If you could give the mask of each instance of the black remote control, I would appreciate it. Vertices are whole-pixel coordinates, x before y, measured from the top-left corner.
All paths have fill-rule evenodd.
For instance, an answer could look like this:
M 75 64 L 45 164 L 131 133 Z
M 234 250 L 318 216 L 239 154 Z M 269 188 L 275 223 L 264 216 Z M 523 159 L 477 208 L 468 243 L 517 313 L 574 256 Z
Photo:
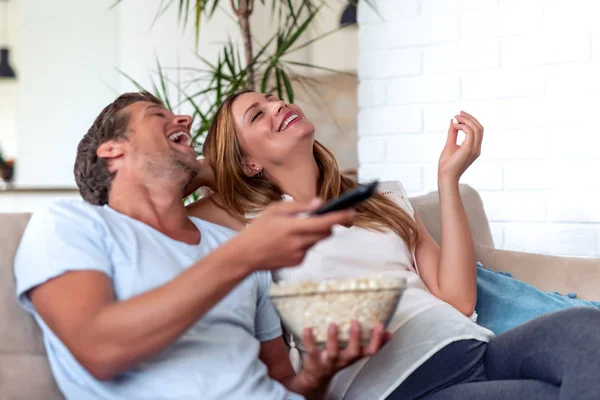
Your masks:
M 343 194 L 339 197 L 327 203 L 312 213 L 312 215 L 320 215 L 335 211 L 337 211 L 350 208 L 366 200 L 374 194 L 378 186 L 379 182 L 376 180 L 370 183 L 358 186 L 358 187 Z

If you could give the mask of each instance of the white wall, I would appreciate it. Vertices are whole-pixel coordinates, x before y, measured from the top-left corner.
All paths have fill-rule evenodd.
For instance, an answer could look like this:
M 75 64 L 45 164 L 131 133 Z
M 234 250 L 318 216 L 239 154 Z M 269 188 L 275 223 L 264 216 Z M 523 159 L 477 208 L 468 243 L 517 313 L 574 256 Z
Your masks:
M 93 1 L 65 0 L 41 1 L 33 0 L 19 0 L 19 62 L 18 99 L 16 109 L 17 160 L 16 167 L 16 183 L 22 187 L 42 186 L 47 187 L 63 187 L 74 186 L 73 169 L 77 143 L 89 127 L 98 113 L 114 97 L 109 87 L 114 87 L 117 82 L 117 76 L 113 69 L 117 59 L 118 41 L 117 14 L 107 11 L 113 0 Z
M 554 254 L 581 256 L 600 256 L 600 180 L 595 177 L 600 168 L 600 134 L 596 116 L 600 98 L 600 30 L 597 18 L 600 13 L 600 4 L 593 0 L 376 0 L 383 19 L 363 5 L 359 9 L 359 153 L 361 178 L 401 179 L 411 195 L 436 190 L 437 159 L 443 146 L 449 120 L 462 109 L 476 116 L 486 128 L 482 155 L 462 179 L 480 191 L 492 225 L 496 247 Z
M 15 158 L 17 150 L 15 122 L 16 112 L 16 102 L 18 85 L 17 81 L 10 79 L 0 79 L 0 149 L 6 158 Z M 19 49 L 17 1 L 10 1 L 8 2 L 0 2 L 0 45 L 6 46 L 11 50 L 10 55 L 10 62 L 12 67 L 19 73 Z M 6 18 L 7 22 L 7 27 L 3 26 L 5 10 L 8 10 Z M 5 31 L 8 36 L 3 37 Z
M 172 67 L 167 71 L 171 80 L 183 86 L 189 77 L 185 72 L 173 70 L 178 66 L 204 68 L 203 64 L 198 61 L 194 47 L 194 32 L 192 20 L 184 32 L 175 22 L 177 18 L 177 7 L 171 7 L 155 21 L 156 10 L 164 0 L 124 0 L 117 9 L 120 17 L 119 52 L 119 65 L 121 69 L 144 86 L 151 87 L 150 75 L 156 76 L 156 55 L 163 66 Z M 350 27 L 338 31 L 319 40 L 309 47 L 305 47 L 290 54 L 286 60 L 312 64 L 345 72 L 356 73 L 358 56 L 357 29 Z M 214 16 L 209 20 L 205 17 L 202 22 L 198 55 L 215 63 L 224 45 L 230 39 L 239 46 L 241 56 L 244 57 L 240 29 L 227 1 L 222 1 Z M 271 16 L 271 2 L 267 2 L 264 6 L 257 2 L 250 22 L 255 39 L 254 48 L 255 55 L 261 45 L 267 42 L 276 31 Z M 336 29 L 345 4 L 341 1 L 323 8 L 314 27 L 299 43 L 318 37 Z M 291 67 L 296 71 L 303 74 L 319 75 L 324 72 L 320 70 L 297 67 Z M 135 88 L 128 79 L 122 78 L 121 83 L 122 90 L 130 90 Z M 194 85 L 199 90 L 204 89 L 204 85 Z M 190 87 L 186 92 L 195 93 Z M 190 111 L 184 107 L 182 111 Z
M 356 26 L 348 26 L 338 30 L 341 15 L 348 4 L 347 0 L 328 1 L 318 15 L 316 22 L 313 26 L 310 33 L 314 38 L 321 37 L 310 46 L 309 59 L 310 63 L 339 71 L 353 73 L 357 73 L 358 61 L 358 30 Z M 312 73 L 318 73 L 318 70 L 313 70 Z M 327 34 L 334 31 L 335 33 Z
M 173 84 L 169 89 L 174 98 L 178 87 L 182 87 L 188 95 L 202 91 L 206 88 L 207 82 L 197 82 L 189 84 L 190 80 L 198 78 L 198 73 L 182 71 L 179 67 L 207 68 L 205 64 L 199 60 L 198 55 L 212 63 L 216 63 L 222 52 L 223 46 L 230 40 L 238 46 L 240 56 L 245 60 L 240 30 L 227 0 L 223 2 L 210 20 L 204 17 L 201 23 L 200 41 L 197 53 L 194 47 L 195 33 L 192 18 L 184 31 L 177 23 L 177 6 L 171 6 L 155 21 L 156 11 L 163 1 L 159 0 L 125 0 L 117 9 L 120 19 L 119 52 L 119 68 L 146 88 L 152 90 L 152 79 L 158 82 L 156 60 L 157 56 L 166 75 Z M 258 1 L 252 17 L 251 26 L 255 37 L 254 50 L 256 54 L 261 45 L 267 42 L 275 32 L 271 26 L 271 6 L 262 6 Z M 289 60 L 305 63 L 309 61 L 310 48 L 306 48 L 293 53 Z M 121 91 L 136 90 L 135 86 L 125 76 L 120 81 Z M 183 105 L 177 110 L 182 113 L 193 113 L 193 109 L 182 96 L 180 100 Z
M 194 37 L 191 23 L 185 32 L 177 25 L 177 6 L 172 6 L 152 25 L 161 0 L 126 0 L 113 10 L 109 9 L 114 0 L 93 1 L 63 0 L 44 2 L 33 0 L 10 1 L 11 13 L 11 41 L 13 64 L 19 75 L 18 81 L 0 83 L 0 142 L 8 155 L 17 157 L 16 185 L 20 187 L 75 187 L 72 171 L 77 143 L 103 107 L 124 91 L 136 89 L 132 83 L 117 72 L 117 68 L 131 76 L 144 86 L 151 89 L 150 76 L 156 69 L 155 57 L 157 56 L 173 81 L 185 82 L 186 73 L 177 73 L 171 68 L 179 66 L 201 66 L 194 54 Z M 290 59 L 302 62 L 316 61 L 325 66 L 351 71 L 356 70 L 356 44 L 348 41 L 356 38 L 356 29 L 350 28 L 331 36 L 316 49 L 306 48 L 295 53 Z M 228 1 L 223 1 L 223 6 L 210 22 L 203 21 L 201 35 L 200 54 L 211 61 L 215 60 L 225 41 L 231 36 L 234 41 L 240 42 L 239 30 L 231 14 Z M 264 43 L 272 32 L 269 8 L 257 5 L 251 24 L 258 41 Z M 320 20 L 320 25 L 313 35 L 325 32 L 337 24 L 342 9 L 341 5 L 325 9 Z M 191 112 L 190 108 L 182 107 L 180 112 Z

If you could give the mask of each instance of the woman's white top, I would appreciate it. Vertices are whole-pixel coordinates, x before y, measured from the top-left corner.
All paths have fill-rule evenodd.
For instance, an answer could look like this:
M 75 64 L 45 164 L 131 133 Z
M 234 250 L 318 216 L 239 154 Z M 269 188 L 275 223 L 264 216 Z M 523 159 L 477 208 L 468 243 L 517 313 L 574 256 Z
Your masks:
M 385 350 L 370 358 L 363 359 L 338 373 L 329 388 L 327 399 L 384 399 L 414 371 L 430 357 L 446 345 L 457 340 L 472 339 L 488 342 L 493 336 L 492 332 L 476 324 L 473 319 L 462 314 L 450 305 L 431 294 L 419 276 L 414 254 L 403 239 L 390 229 L 383 232 L 358 227 L 335 226 L 332 235 L 311 248 L 300 266 L 277 270 L 273 275 L 275 282 L 282 281 L 320 280 L 344 277 L 368 276 L 373 274 L 403 277 L 407 282 L 407 288 L 404 292 L 387 330 L 393 333 L 393 339 L 385 346 Z M 388 182 L 380 185 L 380 190 L 414 218 L 414 211 L 400 182 Z

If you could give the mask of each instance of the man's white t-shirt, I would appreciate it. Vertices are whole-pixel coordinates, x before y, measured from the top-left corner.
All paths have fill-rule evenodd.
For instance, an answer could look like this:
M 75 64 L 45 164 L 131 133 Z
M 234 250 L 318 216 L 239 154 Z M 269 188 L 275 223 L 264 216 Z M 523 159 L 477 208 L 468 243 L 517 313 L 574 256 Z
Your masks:
M 105 206 L 95 206 L 79 200 L 63 200 L 32 216 L 19 246 L 14 265 L 18 299 L 27 311 L 33 314 L 41 329 L 51 368 L 60 389 L 68 400 L 222 400 L 226 399 L 263 400 L 297 400 L 303 398 L 287 391 L 282 385 L 268 377 L 267 368 L 259 359 L 260 342 L 273 339 L 281 335 L 280 321 L 268 296 L 271 277 L 269 273 L 261 272 L 250 275 L 169 347 L 132 369 L 109 381 L 99 381 L 85 370 L 58 337 L 46 326 L 27 297 L 28 290 L 68 271 L 94 270 L 104 273 L 111 279 L 117 301 L 125 300 L 165 284 L 235 235 L 234 231 L 190 216 L 202 234 L 200 244 L 191 245 L 172 239 L 151 227 Z

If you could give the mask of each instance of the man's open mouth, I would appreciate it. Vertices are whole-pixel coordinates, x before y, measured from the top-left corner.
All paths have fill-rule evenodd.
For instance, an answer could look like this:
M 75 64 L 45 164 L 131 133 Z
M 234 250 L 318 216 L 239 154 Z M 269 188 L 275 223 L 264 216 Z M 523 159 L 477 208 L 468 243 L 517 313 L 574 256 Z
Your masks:
M 192 142 L 192 138 L 190 134 L 187 132 L 183 131 L 179 131 L 173 133 L 168 136 L 169 140 L 177 144 L 189 147 L 191 147 Z

